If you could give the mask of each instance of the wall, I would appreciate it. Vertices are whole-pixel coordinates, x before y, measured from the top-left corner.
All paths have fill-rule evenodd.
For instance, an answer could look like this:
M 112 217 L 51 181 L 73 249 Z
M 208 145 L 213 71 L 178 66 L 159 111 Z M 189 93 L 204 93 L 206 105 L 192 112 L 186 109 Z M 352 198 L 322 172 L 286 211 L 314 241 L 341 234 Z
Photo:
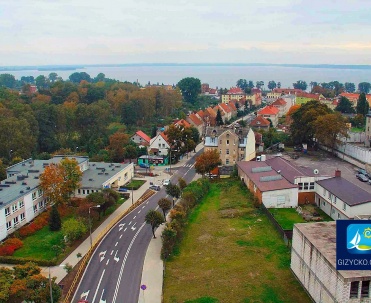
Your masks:
M 311 204 L 315 203 L 315 192 L 299 192 L 298 195 L 298 204 L 301 205 L 310 203 Z
M 289 189 L 285 189 L 270 191 L 266 191 L 262 193 L 262 201 L 264 205 L 268 208 L 285 208 L 296 207 L 298 204 L 298 189 L 296 188 L 291 188 Z
M 337 148 L 334 152 L 334 153 L 338 158 L 343 159 L 343 160 L 359 167 L 364 168 L 364 163 L 371 163 L 371 150 L 365 147 L 361 147 L 357 146 L 347 143 L 337 146 Z M 331 152 L 331 149 L 320 144 L 320 148 L 327 151 Z

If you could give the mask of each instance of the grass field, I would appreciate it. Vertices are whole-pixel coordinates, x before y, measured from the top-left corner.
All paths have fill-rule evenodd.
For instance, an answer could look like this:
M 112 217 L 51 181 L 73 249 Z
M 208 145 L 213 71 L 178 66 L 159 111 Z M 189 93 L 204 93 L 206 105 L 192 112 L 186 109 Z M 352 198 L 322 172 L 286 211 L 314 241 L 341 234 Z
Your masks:
M 224 179 L 212 184 L 210 192 L 198 207 L 193 212 L 183 240 L 179 247 L 178 251 L 166 265 L 164 281 L 164 303 L 170 303 L 253 303 L 311 302 L 307 295 L 289 270 L 290 260 L 290 252 L 265 215 L 259 210 L 252 206 L 250 193 L 237 181 Z
M 292 230 L 295 223 L 306 223 L 306 222 L 302 217 L 302 216 L 297 213 L 296 209 L 292 208 L 269 208 L 268 210 L 274 217 L 281 227 L 286 230 Z
M 136 190 L 142 186 L 146 181 L 147 180 L 130 180 L 132 181 L 123 186 L 124 187 L 128 189 L 132 189 L 132 187 L 135 191 Z

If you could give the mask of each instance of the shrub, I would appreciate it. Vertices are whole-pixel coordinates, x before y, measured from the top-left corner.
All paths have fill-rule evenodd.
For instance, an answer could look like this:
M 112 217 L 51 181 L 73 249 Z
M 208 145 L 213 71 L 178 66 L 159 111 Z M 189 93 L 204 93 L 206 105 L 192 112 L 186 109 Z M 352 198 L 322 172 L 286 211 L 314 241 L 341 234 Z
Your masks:
M 53 205 L 49 215 L 49 227 L 50 231 L 57 231 L 61 229 L 61 220 L 60 215 L 59 213 L 56 205 Z
M 86 233 L 88 229 L 86 224 L 83 221 L 81 217 L 79 221 L 75 218 L 71 218 L 62 223 L 62 231 L 63 235 L 67 237 L 68 241 L 72 242 L 80 238 Z
M 15 238 L 8 238 L 0 247 L 0 256 L 9 256 L 13 255 L 14 251 L 22 247 L 23 246 L 23 242 L 19 239 Z

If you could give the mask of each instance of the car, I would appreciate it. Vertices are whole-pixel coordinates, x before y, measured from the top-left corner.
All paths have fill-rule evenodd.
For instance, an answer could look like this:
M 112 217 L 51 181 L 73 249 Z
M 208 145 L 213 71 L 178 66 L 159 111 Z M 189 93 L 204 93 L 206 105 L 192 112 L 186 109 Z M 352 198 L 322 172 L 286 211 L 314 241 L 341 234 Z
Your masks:
M 365 182 L 369 181 L 369 180 L 365 175 L 361 174 L 356 174 L 356 176 L 360 181 Z
M 149 189 L 157 191 L 160 191 L 161 187 L 158 185 L 151 185 L 149 188 Z
M 149 168 L 150 167 L 149 164 L 145 163 L 141 163 L 138 165 L 142 168 Z
M 362 174 L 368 177 L 367 171 L 364 169 L 358 169 L 357 172 L 358 174 Z
M 206 173 L 205 175 L 206 177 L 211 179 L 219 177 L 217 176 L 219 175 L 208 173 Z
M 294 151 L 298 151 L 299 152 L 303 151 L 303 147 L 301 146 L 294 146 Z
M 165 186 L 168 186 L 170 184 L 170 180 L 169 179 L 165 179 L 163 182 L 164 187 Z

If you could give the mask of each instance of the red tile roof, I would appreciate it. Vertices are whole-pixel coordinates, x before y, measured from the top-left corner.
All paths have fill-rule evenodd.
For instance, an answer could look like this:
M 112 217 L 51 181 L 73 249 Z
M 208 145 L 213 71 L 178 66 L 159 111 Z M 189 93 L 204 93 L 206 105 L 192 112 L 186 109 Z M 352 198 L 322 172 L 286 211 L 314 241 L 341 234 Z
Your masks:
M 223 109 L 220 105 L 219 103 L 218 105 L 216 105 L 213 109 L 216 115 L 217 115 L 217 111 L 219 110 L 221 114 L 221 116 L 224 116 L 225 115 L 225 111 Z
M 231 112 L 231 108 L 225 103 L 222 103 L 218 105 L 227 113 L 230 113 Z
M 187 117 L 197 126 L 199 126 L 203 124 L 202 120 L 200 120 L 195 114 L 191 114 Z
M 158 135 L 162 136 L 162 137 L 169 145 L 168 138 L 164 132 L 162 132 Z
M 251 93 L 255 94 L 258 93 L 256 94 L 261 94 L 262 91 L 261 90 L 257 88 L 253 88 L 252 90 L 251 88 Z
M 187 120 L 182 119 L 177 121 L 173 124 L 176 125 L 180 126 L 178 125 L 180 125 L 184 127 L 184 128 L 188 128 L 192 126 L 186 121 Z
M 244 94 L 244 93 L 240 88 L 236 87 L 231 87 L 229 91 L 228 90 L 227 94 L 236 94 L 236 95 L 240 94 Z
M 267 106 L 265 107 L 259 111 L 258 112 L 259 115 L 277 115 L 279 113 L 279 109 L 275 107 L 271 106 Z
M 209 94 L 217 94 L 218 93 L 217 89 L 215 89 L 211 88 L 210 90 L 209 88 Z
M 288 103 L 286 101 L 281 98 L 278 99 L 272 103 L 272 105 L 283 106 L 284 106 Z
M 149 143 L 151 139 L 150 137 L 140 130 L 139 129 L 136 133 L 136 135 L 140 136 L 142 139 Z
M 237 109 L 235 105 L 235 102 L 229 102 L 228 104 L 230 108 L 234 111 L 238 110 Z
M 205 116 L 204 111 L 200 110 L 196 113 L 201 119 L 204 118 L 204 114 Z
M 204 114 L 212 117 L 216 117 L 216 112 L 210 107 L 209 107 L 205 109 Z
M 249 125 L 253 127 L 255 126 L 266 127 L 270 125 L 270 122 L 268 120 L 261 116 L 256 117 L 253 121 L 251 121 Z

